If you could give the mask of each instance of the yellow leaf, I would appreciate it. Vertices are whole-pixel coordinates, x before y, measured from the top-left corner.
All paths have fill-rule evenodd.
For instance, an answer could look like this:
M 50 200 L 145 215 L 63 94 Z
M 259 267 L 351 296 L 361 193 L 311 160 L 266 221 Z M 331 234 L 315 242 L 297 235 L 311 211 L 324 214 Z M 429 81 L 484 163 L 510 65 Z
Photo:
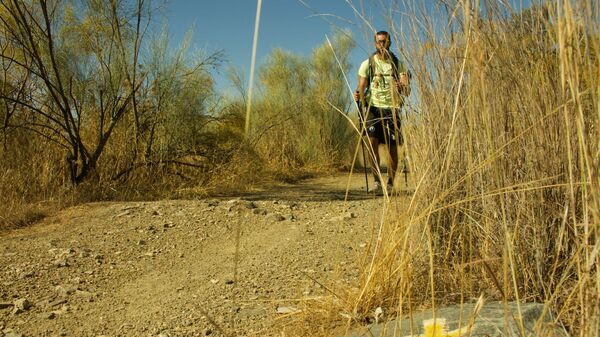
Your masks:
M 424 333 L 419 335 L 405 336 L 408 337 L 459 337 L 466 333 L 468 329 L 465 327 L 456 330 L 448 331 L 446 325 L 446 318 L 436 318 L 436 319 L 423 320 Z

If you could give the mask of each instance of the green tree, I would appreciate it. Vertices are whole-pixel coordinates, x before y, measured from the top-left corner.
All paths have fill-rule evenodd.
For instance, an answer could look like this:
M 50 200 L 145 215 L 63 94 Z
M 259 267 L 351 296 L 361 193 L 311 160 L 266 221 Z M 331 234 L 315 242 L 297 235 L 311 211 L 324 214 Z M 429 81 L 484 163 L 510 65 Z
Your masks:
M 187 156 L 199 155 L 208 156 L 210 139 L 207 135 L 209 123 L 218 121 L 218 106 L 214 101 L 213 80 L 208 69 L 219 66 L 224 54 L 220 51 L 210 54 L 191 54 L 188 47 L 191 36 L 189 34 L 178 50 L 170 51 L 167 31 L 165 26 L 162 32 L 148 44 L 148 54 L 144 62 L 145 80 L 140 90 L 138 111 L 130 125 L 138 125 L 133 132 L 137 133 L 135 146 L 131 147 L 132 158 L 125 169 L 128 170 L 139 165 L 171 161 Z
M 0 95 L 4 109 L 4 129 L 22 128 L 28 130 L 65 149 L 71 183 L 78 184 L 87 179 L 96 168 L 99 160 L 115 128 L 127 113 L 135 109 L 136 94 L 143 82 L 145 74 L 137 73 L 140 47 L 149 18 L 143 14 L 149 10 L 149 1 L 139 0 L 134 2 L 85 0 L 75 2 L 42 0 L 35 2 L 19 0 L 7 0 L 0 3 L 0 57 L 5 75 L 5 85 Z
M 254 137 L 259 139 L 259 149 L 272 162 L 288 167 L 310 166 L 330 167 L 339 165 L 347 159 L 352 143 L 350 138 L 352 134 L 347 116 L 351 106 L 347 87 L 344 77 L 350 67 L 348 59 L 353 45 L 352 39 L 348 32 L 339 32 L 331 40 L 331 44 L 327 42 L 315 49 L 310 57 L 303 57 L 278 49 L 274 50 L 259 73 L 261 95 L 256 108 L 257 112 L 252 122 Z

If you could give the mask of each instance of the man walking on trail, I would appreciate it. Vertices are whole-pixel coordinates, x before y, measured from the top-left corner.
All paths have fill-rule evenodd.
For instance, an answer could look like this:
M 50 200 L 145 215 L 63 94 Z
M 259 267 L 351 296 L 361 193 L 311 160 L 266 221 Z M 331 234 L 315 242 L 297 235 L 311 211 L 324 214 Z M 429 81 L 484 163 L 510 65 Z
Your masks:
M 409 76 L 404 66 L 390 50 L 391 42 L 389 33 L 385 31 L 380 31 L 375 34 L 375 46 L 377 50 L 374 54 L 362 63 L 358 71 L 358 86 L 354 96 L 355 101 L 359 101 L 359 114 L 362 114 L 360 122 L 364 121 L 371 149 L 369 156 L 375 179 L 374 188 L 369 191 L 379 195 L 383 193 L 381 178 L 379 145 L 385 145 L 388 161 L 388 179 L 385 191 L 390 194 L 393 187 L 394 179 L 398 164 L 398 146 L 403 145 L 403 140 L 400 127 L 400 112 L 404 101 L 404 97 L 410 95 Z

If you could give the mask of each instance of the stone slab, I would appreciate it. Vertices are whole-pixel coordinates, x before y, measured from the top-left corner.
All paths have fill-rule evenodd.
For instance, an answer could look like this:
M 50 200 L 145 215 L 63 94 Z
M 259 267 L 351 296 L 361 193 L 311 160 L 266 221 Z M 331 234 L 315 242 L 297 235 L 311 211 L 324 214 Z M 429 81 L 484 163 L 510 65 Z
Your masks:
M 435 312 L 435 318 L 441 322 L 445 320 L 446 331 L 432 335 L 436 337 L 441 336 L 504 337 L 515 336 L 522 336 L 522 332 L 531 337 L 569 337 L 564 328 L 554 320 L 548 311 L 544 312 L 544 305 L 536 303 L 523 303 L 519 305 L 514 302 L 507 303 L 491 302 L 483 305 L 474 319 L 471 331 L 465 331 L 473 315 L 475 304 L 468 304 L 456 305 L 438 308 Z M 424 334 L 424 321 L 433 320 L 433 311 L 429 310 L 413 314 L 409 317 L 399 320 L 391 320 L 385 323 L 375 324 L 355 331 L 346 337 L 378 337 L 417 336 Z M 522 324 L 518 318 L 522 316 Z M 462 333 L 458 333 L 462 327 Z M 521 314 L 519 316 L 519 306 Z

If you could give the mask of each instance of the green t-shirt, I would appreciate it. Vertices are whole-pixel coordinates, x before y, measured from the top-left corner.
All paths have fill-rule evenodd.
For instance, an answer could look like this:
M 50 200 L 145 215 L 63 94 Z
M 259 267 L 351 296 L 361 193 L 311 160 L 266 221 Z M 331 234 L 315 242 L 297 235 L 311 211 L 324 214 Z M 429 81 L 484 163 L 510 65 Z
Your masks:
M 403 102 L 403 97 L 398 94 L 395 83 L 400 74 L 405 72 L 404 64 L 398 60 L 398 75 L 396 78 L 392 75 L 393 73 L 392 60 L 381 60 L 375 56 L 373 58 L 374 67 L 374 71 L 367 95 L 369 98 L 369 105 L 381 108 L 399 108 Z M 369 61 L 367 58 L 361 65 L 358 71 L 358 75 L 368 79 L 369 65 Z

